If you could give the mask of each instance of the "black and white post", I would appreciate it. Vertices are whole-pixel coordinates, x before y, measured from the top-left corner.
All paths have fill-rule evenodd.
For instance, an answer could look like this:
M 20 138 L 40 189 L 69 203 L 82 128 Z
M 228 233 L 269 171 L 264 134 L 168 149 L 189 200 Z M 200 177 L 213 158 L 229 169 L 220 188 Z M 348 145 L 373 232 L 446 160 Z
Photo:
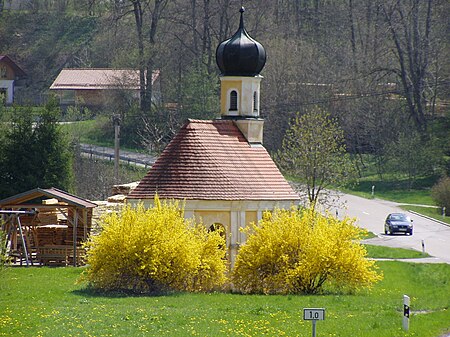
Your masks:
M 403 298 L 403 329 L 408 332 L 409 328 L 410 308 L 410 297 L 406 295 L 404 295 Z

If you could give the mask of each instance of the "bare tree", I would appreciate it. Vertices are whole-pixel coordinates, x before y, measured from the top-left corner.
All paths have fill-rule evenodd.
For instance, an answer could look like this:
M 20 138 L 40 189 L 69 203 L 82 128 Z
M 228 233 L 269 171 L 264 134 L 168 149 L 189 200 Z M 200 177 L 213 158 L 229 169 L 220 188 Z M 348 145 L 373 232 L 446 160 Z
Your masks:
M 138 50 L 138 59 L 140 75 L 140 89 L 141 111 L 146 112 L 150 111 L 152 100 L 152 78 L 155 67 L 155 59 L 157 52 L 157 42 L 156 38 L 159 24 L 163 14 L 170 0 L 128 0 L 132 6 L 132 12 L 134 16 Z M 144 29 L 149 26 L 148 32 Z
M 166 111 L 160 110 L 162 111 L 154 111 L 151 116 L 143 116 L 141 120 L 142 127 L 138 131 L 142 143 L 147 150 L 151 153 L 161 153 L 164 148 L 170 140 L 177 132 L 180 126 L 180 119 L 175 110 L 170 110 Z
M 383 12 L 391 34 L 392 39 L 395 45 L 393 51 L 398 62 L 397 67 L 391 69 L 399 78 L 402 88 L 402 93 L 406 100 L 410 115 L 413 119 L 419 131 L 426 131 L 427 123 L 425 116 L 428 98 L 426 93 L 427 87 L 431 84 L 428 82 L 429 74 L 430 50 L 433 1 L 410 0 L 406 1 L 395 0 L 393 1 L 386 1 L 383 5 Z

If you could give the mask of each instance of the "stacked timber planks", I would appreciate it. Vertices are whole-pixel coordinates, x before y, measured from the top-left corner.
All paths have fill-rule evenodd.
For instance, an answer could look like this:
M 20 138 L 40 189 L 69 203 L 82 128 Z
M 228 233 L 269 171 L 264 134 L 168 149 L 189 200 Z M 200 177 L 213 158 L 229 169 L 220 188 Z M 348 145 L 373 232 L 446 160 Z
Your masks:
M 59 211 L 55 209 L 39 209 L 38 212 L 37 217 L 40 225 L 54 225 L 58 224 L 58 215 Z
M 66 244 L 67 239 L 72 236 L 68 232 L 68 228 L 52 226 L 39 226 L 36 228 L 38 241 L 38 246 L 57 245 L 62 245 Z

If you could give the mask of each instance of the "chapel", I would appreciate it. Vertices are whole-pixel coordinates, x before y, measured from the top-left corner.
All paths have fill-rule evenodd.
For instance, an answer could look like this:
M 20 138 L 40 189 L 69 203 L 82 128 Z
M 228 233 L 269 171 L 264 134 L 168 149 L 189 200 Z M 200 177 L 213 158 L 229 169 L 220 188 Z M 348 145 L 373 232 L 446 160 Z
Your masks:
M 240 244 L 244 243 L 246 239 L 245 235 L 240 229 L 260 220 L 264 211 L 270 211 L 276 208 L 288 208 L 299 203 L 300 198 L 285 179 L 263 145 L 263 129 L 264 121 L 260 116 L 260 83 L 263 78 L 260 74 L 266 62 L 266 51 L 262 45 L 250 37 L 244 26 L 244 7 L 240 11 L 240 26 L 232 37 L 220 43 L 216 51 L 216 61 L 220 71 L 221 95 L 220 118 L 213 120 L 188 120 L 167 146 L 147 174 L 127 197 L 127 202 L 131 204 L 143 203 L 148 206 L 152 204 L 156 194 L 162 199 L 171 199 L 180 200 L 184 203 L 185 217 L 199 220 L 212 231 L 221 227 L 225 232 L 229 262 L 233 265 Z

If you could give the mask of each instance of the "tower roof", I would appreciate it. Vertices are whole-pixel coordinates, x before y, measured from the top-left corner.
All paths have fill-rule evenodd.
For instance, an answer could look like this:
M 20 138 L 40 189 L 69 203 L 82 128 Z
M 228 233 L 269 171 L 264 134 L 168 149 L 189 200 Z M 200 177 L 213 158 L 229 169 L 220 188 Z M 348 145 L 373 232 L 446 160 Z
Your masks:
M 250 145 L 232 120 L 215 120 L 211 121 L 189 120 L 180 130 L 163 152 L 151 169 L 134 190 L 128 195 L 128 199 L 152 199 L 156 193 L 164 199 L 209 200 L 299 200 L 298 196 L 284 178 L 264 147 Z
M 240 24 L 239 28 L 231 38 L 222 42 L 217 48 L 216 53 L 216 61 L 219 68 L 224 76 L 254 76 L 259 74 L 265 65 L 266 59 L 266 53 L 264 47 L 258 42 L 250 37 L 244 26 L 244 21 L 243 14 L 245 10 L 242 6 L 240 12 Z

